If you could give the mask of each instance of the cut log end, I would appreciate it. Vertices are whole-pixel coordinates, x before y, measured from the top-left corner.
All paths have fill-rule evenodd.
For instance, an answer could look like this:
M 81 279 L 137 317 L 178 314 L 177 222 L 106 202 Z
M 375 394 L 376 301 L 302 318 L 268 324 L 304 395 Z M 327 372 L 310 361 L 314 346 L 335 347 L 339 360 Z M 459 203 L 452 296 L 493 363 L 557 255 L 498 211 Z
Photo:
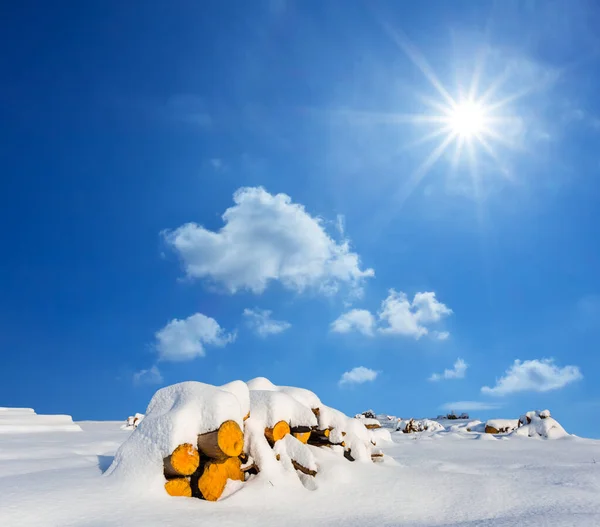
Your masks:
M 232 457 L 222 461 L 215 461 L 207 463 L 202 474 L 198 480 L 198 490 L 204 499 L 210 501 L 215 501 L 220 498 L 225 488 L 228 479 L 240 481 L 244 481 L 244 474 L 241 469 L 241 461 L 236 457 Z
M 197 449 L 192 444 L 186 443 L 178 446 L 173 452 L 173 453 L 164 460 L 164 472 L 166 477 L 188 476 L 194 473 L 197 469 L 200 463 L 200 455 Z
M 170 480 L 165 483 L 165 489 L 169 495 L 174 496 L 192 497 L 192 489 L 189 480 L 186 478 L 176 478 Z
M 208 457 L 214 459 L 222 459 L 230 457 L 237 457 L 242 453 L 244 442 L 244 436 L 240 426 L 234 421 L 230 420 L 225 422 L 215 431 L 199 435 L 198 438 L 198 448 Z
M 279 421 L 271 428 L 265 428 L 265 436 L 271 443 L 275 443 L 277 441 L 281 439 L 290 433 L 290 427 L 288 423 L 284 421 Z
M 294 431 L 293 436 L 301 442 L 305 444 L 307 444 L 311 435 L 311 431 L 307 431 L 309 432 L 295 432 Z

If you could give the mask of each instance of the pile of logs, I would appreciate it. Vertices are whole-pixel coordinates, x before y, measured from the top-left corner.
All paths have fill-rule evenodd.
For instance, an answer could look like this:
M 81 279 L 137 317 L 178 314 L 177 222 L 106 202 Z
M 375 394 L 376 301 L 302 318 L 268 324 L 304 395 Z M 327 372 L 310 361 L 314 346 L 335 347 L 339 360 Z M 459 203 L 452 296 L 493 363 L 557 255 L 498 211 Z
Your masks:
M 244 482 L 252 475 L 260 473 L 260 468 L 244 450 L 244 430 L 234 421 L 230 420 L 222 423 L 218 429 L 198 436 L 196 444 L 180 444 L 164 461 L 165 490 L 172 496 L 195 497 L 210 501 L 216 501 L 222 496 L 228 480 Z M 272 427 L 264 428 L 264 437 L 272 448 L 279 441 L 289 435 L 304 445 L 329 448 L 344 448 L 344 458 L 354 461 L 350 450 L 343 439 L 346 434 L 345 430 L 335 434 L 336 440 L 332 440 L 332 428 L 321 429 L 317 426 L 303 426 L 291 427 L 287 421 L 279 421 Z M 316 470 L 303 466 L 298 460 L 290 459 L 294 469 L 303 474 L 313 477 L 317 475 Z M 381 461 L 383 457 L 382 451 L 374 451 L 371 458 L 375 462 Z M 367 429 L 378 428 L 373 419 L 366 419 L 364 424 Z M 313 413 L 318 417 L 320 409 L 313 409 Z M 279 453 L 275 459 L 280 460 Z

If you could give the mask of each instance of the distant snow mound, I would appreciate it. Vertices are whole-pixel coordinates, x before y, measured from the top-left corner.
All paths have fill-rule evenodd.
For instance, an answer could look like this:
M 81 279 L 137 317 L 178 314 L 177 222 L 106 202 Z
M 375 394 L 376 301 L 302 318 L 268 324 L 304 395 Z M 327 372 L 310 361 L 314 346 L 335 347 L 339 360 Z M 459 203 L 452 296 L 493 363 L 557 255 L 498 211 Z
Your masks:
M 134 430 L 138 426 L 145 416 L 144 415 L 144 414 L 137 413 L 132 416 L 128 417 L 125 424 L 120 428 L 123 430 Z
M 398 422 L 397 431 L 401 431 L 405 433 L 433 432 L 437 432 L 446 431 L 445 427 L 436 421 L 428 419 L 417 420 L 413 419 L 407 420 L 402 420 Z
M 170 495 L 200 497 L 212 501 L 222 499 L 250 483 L 268 488 L 279 485 L 315 490 L 319 481 L 315 477 L 323 468 L 323 460 L 369 462 L 382 461 L 383 453 L 372 451 L 377 442 L 391 441 L 388 430 L 370 430 L 373 419 L 355 419 L 323 404 L 314 392 L 301 388 L 275 385 L 265 378 L 259 377 L 248 382 L 234 381 L 220 387 L 192 381 L 185 382 L 159 389 L 150 402 L 143 418 L 117 452 L 112 464 L 106 473 L 110 478 L 142 493 L 163 497 Z
M 519 426 L 511 435 L 517 436 L 550 439 L 558 439 L 569 436 L 569 435 L 559 423 L 550 416 L 549 410 L 533 411 L 525 413 L 519 420 Z
M 60 432 L 78 432 L 83 430 L 78 425 L 74 423 L 71 416 L 67 415 L 38 415 L 32 408 L 8 408 L 0 407 L 0 434 L 19 433 Z

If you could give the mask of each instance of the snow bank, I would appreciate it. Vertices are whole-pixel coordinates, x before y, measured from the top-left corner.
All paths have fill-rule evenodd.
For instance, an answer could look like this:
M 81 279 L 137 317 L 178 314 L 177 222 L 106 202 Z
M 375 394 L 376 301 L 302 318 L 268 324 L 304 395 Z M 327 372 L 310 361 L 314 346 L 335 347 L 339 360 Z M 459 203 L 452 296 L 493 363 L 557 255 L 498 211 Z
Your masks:
M 83 430 L 78 425 L 74 423 L 71 416 L 67 415 L 38 415 L 32 408 L 8 408 L 2 407 L 0 410 L 0 434 L 42 433 L 43 432 L 78 432 Z
M 273 427 L 278 421 L 286 421 L 291 427 L 306 426 L 317 426 L 317 420 L 310 407 L 305 406 L 293 397 L 281 391 L 269 390 L 250 390 L 250 413 L 251 417 L 262 422 L 265 427 Z

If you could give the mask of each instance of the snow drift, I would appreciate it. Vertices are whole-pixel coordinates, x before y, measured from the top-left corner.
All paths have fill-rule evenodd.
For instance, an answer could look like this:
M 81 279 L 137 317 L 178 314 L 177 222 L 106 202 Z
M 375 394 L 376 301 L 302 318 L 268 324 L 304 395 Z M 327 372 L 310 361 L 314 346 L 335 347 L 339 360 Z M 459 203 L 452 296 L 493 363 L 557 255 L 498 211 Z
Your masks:
M 60 432 L 80 432 L 81 428 L 73 422 L 72 417 L 68 415 L 38 415 L 32 408 L 6 408 L 2 407 L 0 410 L 0 434 L 25 433 Z

